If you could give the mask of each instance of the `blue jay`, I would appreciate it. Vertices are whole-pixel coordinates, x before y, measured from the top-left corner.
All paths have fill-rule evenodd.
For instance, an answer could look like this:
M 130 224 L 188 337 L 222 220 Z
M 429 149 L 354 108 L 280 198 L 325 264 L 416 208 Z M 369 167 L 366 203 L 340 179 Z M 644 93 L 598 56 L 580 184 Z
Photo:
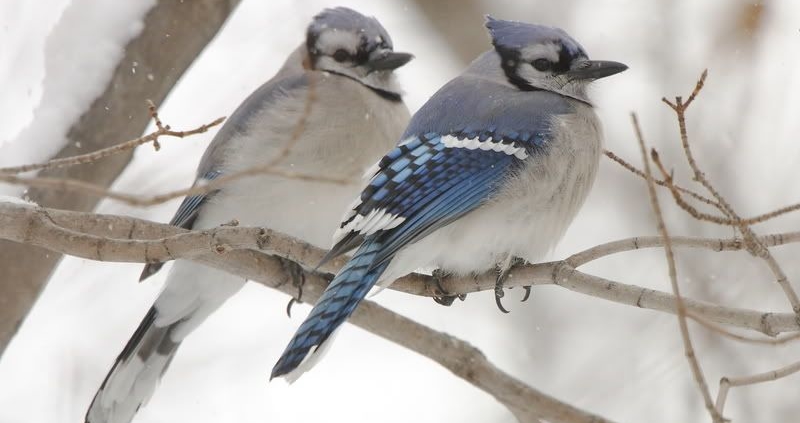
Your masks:
M 335 245 L 325 258 L 330 259 L 357 247 L 353 256 L 338 273 L 295 334 L 272 370 L 272 378 L 283 376 L 292 381 L 319 359 L 335 331 L 351 314 L 373 286 L 389 284 L 398 277 L 423 267 L 436 267 L 457 276 L 479 273 L 498 267 L 504 271 L 515 256 L 534 262 L 562 236 L 586 197 L 595 178 L 601 152 L 602 129 L 586 90 L 590 82 L 628 69 L 618 62 L 589 60 L 583 48 L 562 29 L 486 17 L 493 48 L 480 56 L 459 76 L 445 85 L 414 115 L 399 144 L 380 160 L 370 173 L 369 183 L 346 213 L 334 237 Z
M 177 226 L 198 229 L 211 228 L 236 219 L 244 226 L 265 226 L 297 237 L 323 248 L 329 247 L 331 234 L 340 217 L 340 212 L 361 189 L 363 171 L 393 146 L 410 118 L 393 72 L 413 58 L 410 54 L 393 51 L 392 39 L 377 20 L 342 7 L 321 11 L 308 26 L 305 43 L 294 51 L 277 74 L 248 97 L 229 118 L 207 149 L 199 165 L 196 184 L 201 184 L 220 176 L 267 163 L 280 155 L 289 142 L 292 148 L 278 166 L 278 171 L 299 172 L 352 182 L 343 184 L 308 181 L 268 175 L 240 179 L 209 194 L 186 197 L 170 223 Z M 161 293 L 120 355 L 97 393 L 86 415 L 88 423 L 112 423 L 130 422 L 136 412 L 151 396 L 182 341 L 213 312 L 244 285 L 245 280 L 218 270 L 179 259 L 174 265 Z M 143 271 L 142 280 L 157 271 L 161 264 L 150 264 Z

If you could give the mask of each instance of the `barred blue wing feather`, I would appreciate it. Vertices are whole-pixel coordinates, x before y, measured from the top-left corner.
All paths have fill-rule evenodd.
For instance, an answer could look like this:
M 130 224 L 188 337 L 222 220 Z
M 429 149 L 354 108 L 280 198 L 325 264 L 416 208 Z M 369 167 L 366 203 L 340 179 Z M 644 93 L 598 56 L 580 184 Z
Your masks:
M 446 224 L 475 208 L 492 192 L 504 173 L 541 147 L 518 131 L 501 132 L 486 130 L 481 132 L 461 131 L 444 135 L 428 133 L 409 138 L 387 154 L 378 164 L 378 169 L 362 193 L 360 199 L 348 213 L 334 237 L 336 244 L 329 254 L 329 259 L 356 247 L 364 237 L 396 228 L 388 245 L 393 246 L 380 256 L 382 261 L 391 256 L 397 249 Z M 414 225 L 405 224 L 408 219 L 414 219 Z
M 213 196 L 216 190 L 208 193 L 189 196 L 185 197 L 169 224 L 175 226 L 187 229 L 191 229 L 201 207 L 207 200 Z M 163 262 L 157 263 L 149 263 L 145 265 L 139 280 L 143 281 L 159 271 L 163 266 Z M 217 178 L 222 173 L 217 170 L 212 170 L 205 173 L 199 178 L 195 184 L 207 182 Z

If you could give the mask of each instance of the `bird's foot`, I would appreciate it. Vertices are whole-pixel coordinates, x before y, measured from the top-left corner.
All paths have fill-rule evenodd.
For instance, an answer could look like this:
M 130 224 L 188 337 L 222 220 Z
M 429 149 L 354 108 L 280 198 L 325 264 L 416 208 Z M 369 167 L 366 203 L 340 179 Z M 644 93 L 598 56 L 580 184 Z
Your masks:
M 290 299 L 287 305 L 286 310 L 287 316 L 291 318 L 291 309 L 295 302 L 302 302 L 303 288 L 305 281 L 305 274 L 303 268 L 295 262 L 278 256 L 285 274 L 287 274 L 293 286 L 297 288 L 298 292 L 297 296 Z
M 524 264 L 525 260 L 518 257 L 510 256 L 502 264 L 498 266 L 498 274 L 495 286 L 495 298 L 496 304 L 500 311 L 504 313 L 510 313 L 504 307 L 501 300 L 504 296 L 504 285 L 510 274 L 512 269 L 516 266 Z M 530 297 L 531 286 L 524 286 L 525 292 L 522 302 L 526 301 Z
M 436 285 L 438 292 L 442 294 L 441 296 L 434 296 L 433 298 L 435 302 L 441 305 L 447 306 L 451 306 L 456 299 L 465 300 L 466 294 L 451 295 L 448 291 L 444 289 L 441 283 L 443 279 L 447 276 L 446 272 L 445 272 L 440 269 L 435 269 L 432 273 L 432 277 Z

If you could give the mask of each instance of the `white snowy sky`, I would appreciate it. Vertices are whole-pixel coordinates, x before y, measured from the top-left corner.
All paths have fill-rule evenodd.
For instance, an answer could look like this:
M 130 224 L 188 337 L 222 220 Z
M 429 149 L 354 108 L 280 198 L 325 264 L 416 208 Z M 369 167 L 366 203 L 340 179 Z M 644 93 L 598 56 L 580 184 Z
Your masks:
M 581 42 L 593 58 L 625 61 L 631 70 L 598 84 L 594 95 L 607 132 L 607 147 L 639 163 L 627 113 L 638 110 L 650 143 L 662 150 L 684 183 L 689 180 L 675 144 L 677 131 L 660 97 L 687 93 L 703 68 L 710 67 L 709 81 L 689 120 L 700 158 L 743 215 L 762 212 L 800 199 L 796 165 L 800 152 L 800 107 L 794 97 L 800 92 L 800 2 L 770 2 L 763 28 L 750 51 L 734 40 L 731 15 L 746 3 L 727 0 L 658 2 L 577 0 L 558 2 L 485 1 L 485 11 L 495 16 L 561 26 Z M 294 385 L 268 381 L 268 372 L 308 308 L 298 306 L 291 321 L 284 314 L 287 297 L 253 283 L 232 299 L 185 342 L 153 399 L 138 415 L 136 422 L 302 422 L 309 421 L 458 422 L 514 421 L 501 404 L 423 357 L 347 325 L 324 361 Z M 471 295 L 467 301 L 445 309 L 429 300 L 386 291 L 374 299 L 394 310 L 474 343 L 498 366 L 553 396 L 619 421 L 673 422 L 706 420 L 685 361 L 674 317 L 592 299 L 554 287 L 541 287 L 526 304 L 513 303 L 521 291 L 506 294 L 511 315 L 500 315 L 490 294 Z M 80 0 L 16 1 L 0 1 L 0 166 L 44 160 L 60 148 L 61 137 L 104 86 L 128 38 L 135 34 L 151 1 Z M 140 266 L 66 258 L 0 363 L 0 423 L 52 423 L 80 421 L 110 365 L 157 294 L 166 272 L 137 285 Z M 276 71 L 287 54 L 301 42 L 307 21 L 324 6 L 346 5 L 378 18 L 391 33 L 397 50 L 413 52 L 417 58 L 399 73 L 413 112 L 441 85 L 459 72 L 461 65 L 412 4 L 401 1 L 245 1 L 160 108 L 161 116 L 175 128 L 189 128 L 230 113 L 242 99 Z M 553 257 L 560 257 L 612 239 L 655 233 L 643 184 L 604 160 L 594 191 Z M 692 251 L 680 253 L 681 281 L 688 294 L 745 307 L 786 311 L 785 301 L 761 264 L 733 253 L 724 261 Z M 160 153 L 143 147 L 113 187 L 120 191 L 152 194 L 188 186 L 200 155 L 213 133 L 184 140 L 164 140 Z M 768 348 L 730 343 L 695 329 L 699 355 L 714 392 L 719 377 L 765 371 L 797 360 L 800 347 Z M 727 414 L 739 421 L 779 421 L 800 414 L 795 378 L 731 392 Z M 601 276 L 669 291 L 662 254 L 656 250 L 611 258 L 585 268 Z M 178 201 L 143 209 L 104 200 L 97 211 L 168 221 Z M 688 224 L 685 215 L 670 210 L 668 220 L 675 234 L 730 236 L 729 230 Z M 792 248 L 777 251 L 791 279 L 800 276 Z M 765 226 L 762 231 L 796 228 L 800 220 L 794 216 Z M 18 191 L 0 185 L 0 194 Z

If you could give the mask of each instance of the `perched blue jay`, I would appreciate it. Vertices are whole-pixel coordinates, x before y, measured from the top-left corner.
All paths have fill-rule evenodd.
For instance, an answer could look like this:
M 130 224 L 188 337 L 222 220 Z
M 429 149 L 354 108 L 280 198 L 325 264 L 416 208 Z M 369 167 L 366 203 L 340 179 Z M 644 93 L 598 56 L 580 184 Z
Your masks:
M 272 371 L 272 377 L 286 376 L 291 382 L 315 362 L 329 344 L 333 333 L 350 315 L 373 286 L 390 283 L 398 277 L 422 267 L 435 267 L 456 275 L 477 274 L 499 266 L 502 276 L 516 257 L 532 261 L 543 255 L 562 235 L 586 197 L 595 178 L 601 152 L 602 129 L 586 91 L 591 81 L 624 71 L 628 67 L 618 62 L 589 60 L 583 48 L 562 29 L 488 18 L 486 23 L 494 48 L 478 57 L 462 74 L 445 85 L 414 115 L 399 144 L 378 162 L 365 189 L 343 218 L 327 260 L 357 247 L 352 259 L 338 273 L 295 334 Z
M 278 176 L 264 175 L 237 180 L 209 194 L 186 197 L 171 222 L 175 226 L 197 229 L 211 228 L 235 219 L 243 226 L 265 226 L 297 237 L 323 248 L 329 247 L 331 234 L 340 217 L 340 212 L 361 189 L 363 172 L 393 146 L 410 118 L 392 71 L 412 59 L 411 54 L 394 52 L 391 38 L 377 20 L 342 7 L 325 10 L 316 16 L 307 29 L 306 42 L 294 51 L 277 74 L 247 98 L 227 121 L 207 149 L 198 168 L 196 185 L 220 176 L 267 163 L 280 155 L 287 144 L 292 143 L 287 157 L 280 162 L 277 169 L 353 182 L 346 184 L 306 181 Z M 120 355 L 96 395 L 86 415 L 88 423 L 129 423 L 139 407 L 147 402 L 182 341 L 213 312 L 244 285 L 245 280 L 218 270 L 179 259 L 174 265 L 161 293 Z M 141 278 L 147 278 L 162 265 L 150 265 L 145 268 Z

